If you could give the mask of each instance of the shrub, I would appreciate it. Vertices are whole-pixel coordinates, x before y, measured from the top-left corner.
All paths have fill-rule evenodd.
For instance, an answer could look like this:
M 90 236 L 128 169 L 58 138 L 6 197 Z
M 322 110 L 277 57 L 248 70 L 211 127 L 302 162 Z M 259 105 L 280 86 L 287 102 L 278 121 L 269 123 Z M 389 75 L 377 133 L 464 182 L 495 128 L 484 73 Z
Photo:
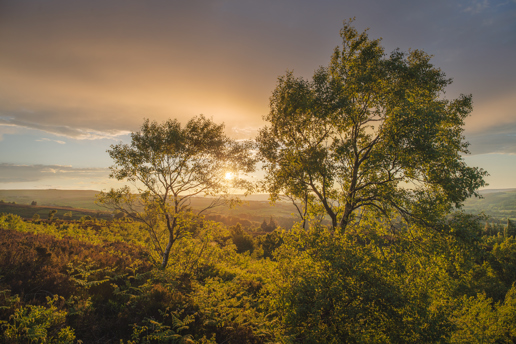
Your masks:
M 6 343 L 18 343 L 28 341 L 28 342 L 47 343 L 72 344 L 75 339 L 74 330 L 68 326 L 64 328 L 67 312 L 63 310 L 59 310 L 55 303 L 64 300 L 56 295 L 53 298 L 47 297 L 47 306 L 28 305 L 16 309 L 9 322 L 3 325 L 4 331 L 3 337 Z

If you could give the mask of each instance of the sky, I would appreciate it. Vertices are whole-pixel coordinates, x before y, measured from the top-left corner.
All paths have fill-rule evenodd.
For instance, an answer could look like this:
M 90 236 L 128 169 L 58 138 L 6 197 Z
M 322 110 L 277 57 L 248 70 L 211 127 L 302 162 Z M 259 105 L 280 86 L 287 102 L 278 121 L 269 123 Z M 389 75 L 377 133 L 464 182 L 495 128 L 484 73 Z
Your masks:
M 465 132 L 471 154 L 464 158 L 469 165 L 481 167 L 489 172 L 488 188 L 516 188 L 516 0 L 510 0 L 410 0 L 322 0 L 314 1 L 292 0 L 257 1 L 243 0 L 180 1 L 166 0 L 0 0 L 0 189 L 83 189 L 104 190 L 118 185 L 108 178 L 111 161 L 106 151 L 113 144 L 130 142 L 130 133 L 139 129 L 145 118 L 158 121 L 175 118 L 184 123 L 194 116 L 203 114 L 218 123 L 225 122 L 227 135 L 239 139 L 253 138 L 265 123 L 262 118 L 269 111 L 269 98 L 280 76 L 291 70 L 297 76 L 310 78 L 316 69 L 329 63 L 333 49 L 341 43 L 339 34 L 343 21 L 356 16 L 354 24 L 359 31 L 369 28 L 370 38 L 381 38 L 386 51 L 420 49 L 434 56 L 431 63 L 443 70 L 454 82 L 447 89 L 446 98 L 453 99 L 462 94 L 473 94 L 474 111 L 466 121 Z

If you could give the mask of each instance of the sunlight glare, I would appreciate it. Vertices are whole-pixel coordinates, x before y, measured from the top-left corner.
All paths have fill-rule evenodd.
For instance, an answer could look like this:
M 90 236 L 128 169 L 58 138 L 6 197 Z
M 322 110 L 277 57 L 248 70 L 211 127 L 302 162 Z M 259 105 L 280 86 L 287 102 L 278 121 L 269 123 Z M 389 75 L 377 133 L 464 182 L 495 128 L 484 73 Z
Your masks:
M 234 178 L 234 174 L 231 172 L 226 172 L 225 177 L 226 180 L 230 180 Z

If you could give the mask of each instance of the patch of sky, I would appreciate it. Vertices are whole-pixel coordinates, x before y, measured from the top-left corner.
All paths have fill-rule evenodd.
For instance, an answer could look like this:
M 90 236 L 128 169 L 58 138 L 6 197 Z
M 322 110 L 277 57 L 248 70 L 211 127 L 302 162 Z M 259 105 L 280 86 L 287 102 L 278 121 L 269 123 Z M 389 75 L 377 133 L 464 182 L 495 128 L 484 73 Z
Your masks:
M 116 144 L 120 142 L 130 142 L 130 135 L 123 135 L 113 139 L 79 140 L 61 136 L 54 135 L 37 130 L 22 128 L 16 128 L 14 131 L 12 127 L 3 131 L 0 125 L 0 162 L 4 163 L 34 165 L 32 164 L 53 165 L 70 165 L 76 168 L 85 167 L 108 167 L 112 165 L 112 161 L 107 152 L 111 144 Z
M 495 189 L 516 188 L 516 178 L 515 174 L 516 168 L 516 154 L 500 154 L 492 153 L 490 154 L 481 154 L 466 156 L 464 158 L 468 166 L 484 168 L 490 175 L 485 179 L 489 185 L 485 189 Z

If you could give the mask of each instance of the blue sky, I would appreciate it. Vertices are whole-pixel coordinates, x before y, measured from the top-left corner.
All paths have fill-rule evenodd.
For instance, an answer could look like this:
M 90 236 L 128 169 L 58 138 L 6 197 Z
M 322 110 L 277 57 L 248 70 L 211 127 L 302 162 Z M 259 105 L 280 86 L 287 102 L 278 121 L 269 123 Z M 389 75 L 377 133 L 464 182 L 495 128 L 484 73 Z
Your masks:
M 400 1 L 371 0 L 359 1 L 276 1 L 214 0 L 210 1 L 116 0 L 107 1 L 5 0 L 0 2 L 0 163 L 0 189 L 30 188 L 105 189 L 115 185 L 108 177 L 111 161 L 106 151 L 112 143 L 129 142 L 129 132 L 137 130 L 145 118 L 161 121 L 175 117 L 183 122 L 200 113 L 226 124 L 227 133 L 236 138 L 252 138 L 264 123 L 261 117 L 268 112 L 269 97 L 279 76 L 292 69 L 296 75 L 309 78 L 318 67 L 327 64 L 334 47 L 340 43 L 339 31 L 344 20 L 356 16 L 355 25 L 360 31 L 368 27 L 371 38 L 382 37 L 387 53 L 398 47 L 402 50 L 421 49 L 434 56 L 432 62 L 454 80 L 445 96 L 450 99 L 461 94 L 473 94 L 474 110 L 466 122 L 465 133 L 472 154 L 464 158 L 469 164 L 487 169 L 489 188 L 516 188 L 516 86 L 516 4 L 515 0 L 489 1 Z

